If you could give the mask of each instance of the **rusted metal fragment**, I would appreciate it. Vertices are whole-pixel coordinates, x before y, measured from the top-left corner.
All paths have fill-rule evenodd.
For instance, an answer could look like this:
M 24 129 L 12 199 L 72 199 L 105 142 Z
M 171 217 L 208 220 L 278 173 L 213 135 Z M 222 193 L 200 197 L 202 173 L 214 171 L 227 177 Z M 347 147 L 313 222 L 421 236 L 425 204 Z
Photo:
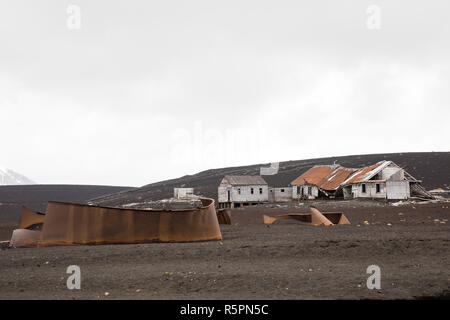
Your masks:
M 350 224 L 349 220 L 347 219 L 343 213 L 337 212 L 322 213 L 315 207 L 311 206 L 310 209 L 311 213 L 299 214 L 285 214 L 272 217 L 265 215 L 263 215 L 264 224 L 272 224 L 278 220 L 287 219 L 294 219 L 301 222 L 309 225 L 320 226 L 326 226 L 338 224 Z
M 333 225 L 333 223 L 324 216 L 316 207 L 310 206 L 311 216 L 311 224 L 314 225 L 318 226 L 322 225 L 326 226 Z
M 167 210 L 158 209 L 152 210 L 141 210 L 105 207 L 59 202 L 48 202 L 47 209 L 41 233 L 36 246 L 73 245 L 132 243 L 159 242 L 184 242 L 214 240 L 221 240 L 222 238 L 213 199 L 201 198 L 203 206 L 199 209 Z
M 226 209 L 219 209 L 217 212 L 217 216 L 219 224 L 222 224 L 231 225 L 231 215 L 230 210 Z
M 23 206 L 20 219 L 18 229 L 25 229 L 29 228 L 34 225 L 41 224 L 44 222 L 45 214 L 43 213 L 33 211 L 24 207 Z
M 279 220 L 286 219 L 294 219 L 298 221 L 302 222 L 306 224 L 311 224 L 311 214 L 285 214 L 283 215 L 279 215 L 274 217 L 266 216 L 268 215 L 263 215 L 264 224 L 272 224 L 277 221 Z
M 14 230 L 10 241 L 9 244 L 10 247 L 33 247 L 37 246 L 38 243 L 40 238 L 41 231 L 30 230 L 26 229 L 18 229 Z

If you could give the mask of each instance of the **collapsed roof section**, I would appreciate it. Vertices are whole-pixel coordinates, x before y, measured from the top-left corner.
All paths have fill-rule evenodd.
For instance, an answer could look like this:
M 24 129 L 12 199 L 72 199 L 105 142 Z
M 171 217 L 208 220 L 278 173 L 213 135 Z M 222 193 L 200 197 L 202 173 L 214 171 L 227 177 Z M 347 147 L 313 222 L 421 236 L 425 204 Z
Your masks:
M 286 219 L 293 219 L 310 225 L 317 226 L 329 226 L 339 224 L 350 224 L 350 222 L 345 215 L 341 212 L 327 212 L 321 213 L 315 206 L 310 206 L 310 214 L 298 214 L 298 213 L 278 215 L 279 216 L 271 217 L 263 214 L 263 218 L 264 224 L 269 225 L 274 223 L 279 220 Z
M 321 165 L 313 167 L 291 182 L 291 185 L 315 185 L 322 190 L 333 191 L 339 188 L 343 183 L 356 169 L 350 168 L 346 168 L 339 165 Z
M 372 178 L 385 168 L 391 164 L 391 161 L 381 161 L 377 163 L 376 164 L 358 169 L 352 169 L 355 170 L 342 184 L 348 184 L 358 182 L 366 181 Z

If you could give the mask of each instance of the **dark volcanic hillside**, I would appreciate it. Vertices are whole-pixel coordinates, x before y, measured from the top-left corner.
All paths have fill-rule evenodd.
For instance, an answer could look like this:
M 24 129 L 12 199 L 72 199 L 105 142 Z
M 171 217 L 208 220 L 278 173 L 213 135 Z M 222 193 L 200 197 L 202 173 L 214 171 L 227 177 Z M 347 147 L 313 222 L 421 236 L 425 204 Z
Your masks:
M 41 211 L 45 211 L 46 205 L 48 201 L 84 202 L 91 198 L 132 189 L 128 187 L 105 186 L 85 185 L 16 185 L 12 186 L 0 186 L 0 222 L 18 221 L 22 205 L 34 210 Z
M 450 183 L 450 152 L 431 152 L 427 153 L 404 153 L 361 155 L 312 159 L 281 162 L 279 173 L 273 176 L 263 176 L 270 186 L 286 186 L 297 177 L 313 166 L 323 164 L 331 164 L 335 161 L 339 164 L 348 167 L 360 167 L 375 163 L 382 160 L 391 160 L 405 169 L 416 178 L 423 181 L 423 185 L 427 190 L 439 187 L 448 188 Z M 266 166 L 270 164 L 258 164 L 247 166 L 235 167 L 207 170 L 194 175 L 188 175 L 175 179 L 163 181 L 147 185 L 137 189 L 126 191 L 92 200 L 91 203 L 106 205 L 117 205 L 126 203 L 167 198 L 173 196 L 173 187 L 193 187 L 196 194 L 199 194 L 217 199 L 217 187 L 222 178 L 226 175 L 258 175 L 261 166 Z

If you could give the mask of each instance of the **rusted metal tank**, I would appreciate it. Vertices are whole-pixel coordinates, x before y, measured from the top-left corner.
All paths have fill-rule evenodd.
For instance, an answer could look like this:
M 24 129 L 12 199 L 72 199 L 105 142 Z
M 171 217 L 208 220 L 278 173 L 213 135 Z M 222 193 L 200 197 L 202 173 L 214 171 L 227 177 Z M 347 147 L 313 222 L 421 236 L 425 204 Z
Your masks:
M 21 235 L 21 242 L 31 246 L 80 245 L 129 243 L 162 242 L 183 242 L 217 240 L 222 239 L 213 199 L 201 198 L 202 207 L 197 209 L 165 210 L 159 209 L 141 210 L 106 207 L 60 202 L 48 202 L 46 213 L 39 239 L 35 241 L 26 241 L 26 233 Z M 10 243 L 16 243 L 14 233 Z M 35 233 L 32 238 L 36 238 Z

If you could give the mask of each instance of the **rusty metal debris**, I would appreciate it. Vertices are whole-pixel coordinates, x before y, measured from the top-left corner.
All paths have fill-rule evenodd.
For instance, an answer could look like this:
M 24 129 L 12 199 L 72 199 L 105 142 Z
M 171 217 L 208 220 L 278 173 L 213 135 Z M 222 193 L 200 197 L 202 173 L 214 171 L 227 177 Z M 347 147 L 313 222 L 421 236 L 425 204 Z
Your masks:
M 231 213 L 229 209 L 218 209 L 217 212 L 217 216 L 219 224 L 222 224 L 231 225 Z
M 47 208 L 41 231 L 27 229 L 27 225 L 34 221 L 35 217 L 25 210 L 21 219 L 23 229 L 14 230 L 10 243 L 11 246 L 33 246 L 40 247 L 44 246 L 67 245 L 113 244 L 126 243 L 167 242 L 185 242 L 215 240 L 221 240 L 222 238 L 213 199 L 201 198 L 202 207 L 195 209 L 184 209 L 178 210 L 156 209 L 143 210 L 107 207 L 59 202 L 48 202 Z
M 306 184 L 315 185 L 322 190 L 329 190 L 329 191 L 338 189 L 349 176 L 354 173 L 357 169 L 350 168 L 346 168 L 338 165 L 319 165 L 313 167 L 307 171 L 290 183 L 293 185 L 301 185 Z
M 43 223 L 44 221 L 45 214 L 39 212 L 33 211 L 24 207 L 22 209 L 21 216 L 18 228 L 21 229 L 33 229 L 32 227 Z
M 326 226 L 340 224 L 350 224 L 349 220 L 346 217 L 343 213 L 339 212 L 334 212 L 322 213 L 316 208 L 312 206 L 310 208 L 311 213 L 295 214 L 285 214 L 272 217 L 265 215 L 263 215 L 264 224 L 272 224 L 279 220 L 286 219 L 293 219 L 309 225 L 320 226 Z

